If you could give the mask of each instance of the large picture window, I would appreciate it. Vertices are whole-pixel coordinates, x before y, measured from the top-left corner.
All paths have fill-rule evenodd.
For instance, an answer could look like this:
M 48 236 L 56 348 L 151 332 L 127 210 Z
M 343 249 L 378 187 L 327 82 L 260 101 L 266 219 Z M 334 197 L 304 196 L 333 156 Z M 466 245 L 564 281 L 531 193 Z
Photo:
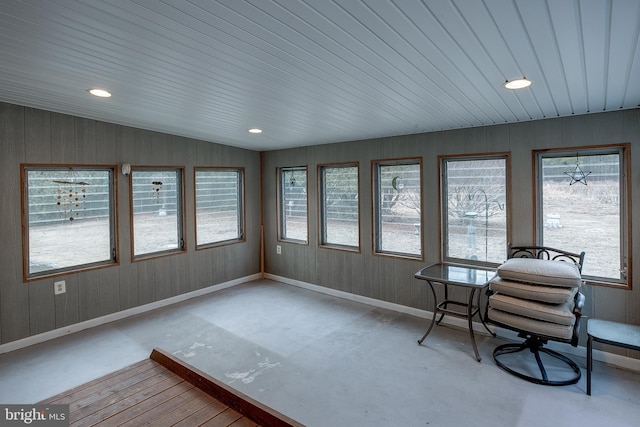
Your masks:
M 279 239 L 297 242 L 307 243 L 308 239 L 307 198 L 307 167 L 286 167 L 278 169 L 278 183 Z
M 359 169 L 357 164 L 341 164 L 337 165 L 319 165 L 320 195 L 320 245 L 329 246 L 353 250 L 359 249 L 359 199 L 358 195 L 359 175 Z
M 40 166 L 22 165 L 23 185 L 23 228 L 24 264 L 25 280 L 107 265 L 116 263 L 116 233 L 114 167 L 68 166 Z
M 200 248 L 217 244 L 239 241 L 244 239 L 244 213 L 243 209 L 244 203 L 244 169 L 238 168 L 195 168 L 196 236 L 197 247 Z
M 422 259 L 422 220 L 421 161 L 417 159 L 403 159 L 399 160 L 377 161 L 372 162 L 374 202 L 374 253 L 401 256 Z
M 441 174 L 442 240 L 444 260 L 454 262 L 499 264 L 506 259 L 508 243 L 507 160 L 506 154 L 487 157 L 442 157 L 440 161 Z
M 184 247 L 183 232 L 183 172 L 181 168 L 133 168 L 130 177 L 131 186 L 133 245 L 133 258 L 137 259 L 183 251 Z
M 612 285 L 625 286 L 629 284 L 629 249 L 630 243 L 628 204 L 628 182 L 629 176 L 628 145 L 564 150 L 541 151 L 536 153 L 537 213 L 537 234 L 538 244 L 574 252 L 586 251 L 585 264 L 582 270 L 583 275 L 592 282 Z

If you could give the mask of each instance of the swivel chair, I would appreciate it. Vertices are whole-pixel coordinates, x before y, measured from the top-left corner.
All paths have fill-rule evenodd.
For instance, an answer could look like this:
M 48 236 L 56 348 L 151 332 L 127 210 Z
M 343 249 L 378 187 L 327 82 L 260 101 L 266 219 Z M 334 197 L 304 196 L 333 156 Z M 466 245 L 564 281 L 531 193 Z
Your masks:
M 580 291 L 582 283 L 581 272 L 585 255 L 584 251 L 578 254 L 543 246 L 509 246 L 509 259 L 498 268 L 496 275 L 489 283 L 487 309 L 485 313 L 485 321 L 500 327 L 517 332 L 520 338 L 524 338 L 524 342 L 503 344 L 494 349 L 493 357 L 497 365 L 504 370 L 523 379 L 538 384 L 557 386 L 578 383 L 582 373 L 576 363 L 566 356 L 544 346 L 550 341 L 565 343 L 577 347 L 581 313 L 586 298 Z M 556 361 L 570 373 L 562 372 L 558 375 L 554 374 L 556 378 L 550 378 L 544 365 L 543 356 Z M 535 359 L 540 374 L 532 373 L 529 365 L 518 363 L 527 355 L 522 353 L 520 358 L 514 359 L 513 354 L 528 350 Z

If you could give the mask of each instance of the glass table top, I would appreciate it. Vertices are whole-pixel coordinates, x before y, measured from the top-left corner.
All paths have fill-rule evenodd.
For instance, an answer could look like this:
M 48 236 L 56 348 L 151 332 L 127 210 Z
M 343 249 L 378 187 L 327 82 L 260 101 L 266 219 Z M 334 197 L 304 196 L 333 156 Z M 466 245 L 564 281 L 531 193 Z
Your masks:
M 495 273 L 494 269 L 478 267 L 473 267 L 441 263 L 428 266 L 422 269 L 415 274 L 416 278 L 437 282 L 461 286 L 476 287 L 483 287 L 494 277 Z

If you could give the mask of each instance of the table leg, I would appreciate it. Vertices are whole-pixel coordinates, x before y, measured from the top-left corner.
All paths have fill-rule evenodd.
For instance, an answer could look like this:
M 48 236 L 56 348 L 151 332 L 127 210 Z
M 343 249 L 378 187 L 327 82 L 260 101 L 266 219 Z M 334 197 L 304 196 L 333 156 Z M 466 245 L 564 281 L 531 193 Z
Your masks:
M 431 331 L 433 327 L 436 322 L 435 320 L 437 315 L 438 310 L 437 305 L 438 307 L 438 303 L 435 290 L 433 285 L 429 280 L 428 283 L 431 289 L 433 297 L 434 302 L 433 315 L 430 325 L 428 329 L 422 337 L 418 341 L 419 344 L 423 344 L 422 343 L 429 334 Z
M 470 337 L 473 348 L 477 361 L 480 362 L 481 360 L 477 347 L 474 334 L 472 321 L 473 315 L 474 305 L 473 307 L 474 295 L 477 289 L 473 288 L 471 291 L 467 308 L 468 327 L 469 329 Z
M 592 365 L 593 337 L 590 335 L 588 335 L 587 346 L 587 372 L 586 391 L 587 395 L 591 396 L 591 378 L 593 366 Z
M 446 283 L 443 284 L 444 290 L 444 297 L 443 302 L 448 301 L 448 287 Z M 441 312 L 440 318 L 437 320 L 436 325 L 439 325 L 443 319 L 445 314 L 447 314 L 445 312 Z M 445 307 L 446 309 L 446 304 Z
M 491 331 L 485 322 L 485 321 L 480 305 L 480 301 L 482 293 L 483 292 L 478 292 L 478 296 L 477 301 L 478 312 L 481 322 L 484 327 L 491 335 L 491 336 L 495 337 L 497 336 L 495 332 Z

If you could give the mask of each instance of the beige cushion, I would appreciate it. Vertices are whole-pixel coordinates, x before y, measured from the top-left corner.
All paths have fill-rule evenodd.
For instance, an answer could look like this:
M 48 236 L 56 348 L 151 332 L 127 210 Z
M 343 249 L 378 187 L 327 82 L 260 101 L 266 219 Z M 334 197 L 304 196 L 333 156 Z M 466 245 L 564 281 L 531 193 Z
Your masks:
M 551 286 L 568 287 L 580 287 L 582 282 L 580 272 L 577 266 L 569 262 L 546 260 L 531 258 L 511 258 L 504 262 L 497 270 L 498 276 L 507 280 Z
M 557 304 L 566 303 L 573 301 L 579 288 L 569 288 L 530 284 L 518 282 L 510 281 L 496 277 L 490 282 L 490 288 L 495 292 L 519 298 Z
M 494 294 L 489 299 L 489 306 L 495 309 L 505 312 L 517 315 L 548 322 L 571 326 L 575 324 L 575 316 L 572 311 L 573 309 L 573 303 L 555 304 L 550 304 L 515 298 L 506 295 L 498 294 Z M 525 326 L 524 330 L 529 330 Z
M 571 340 L 573 335 L 573 326 L 564 325 L 532 319 L 508 313 L 489 307 L 487 316 L 493 321 L 504 324 L 519 330 L 529 331 L 534 334 L 567 340 Z

